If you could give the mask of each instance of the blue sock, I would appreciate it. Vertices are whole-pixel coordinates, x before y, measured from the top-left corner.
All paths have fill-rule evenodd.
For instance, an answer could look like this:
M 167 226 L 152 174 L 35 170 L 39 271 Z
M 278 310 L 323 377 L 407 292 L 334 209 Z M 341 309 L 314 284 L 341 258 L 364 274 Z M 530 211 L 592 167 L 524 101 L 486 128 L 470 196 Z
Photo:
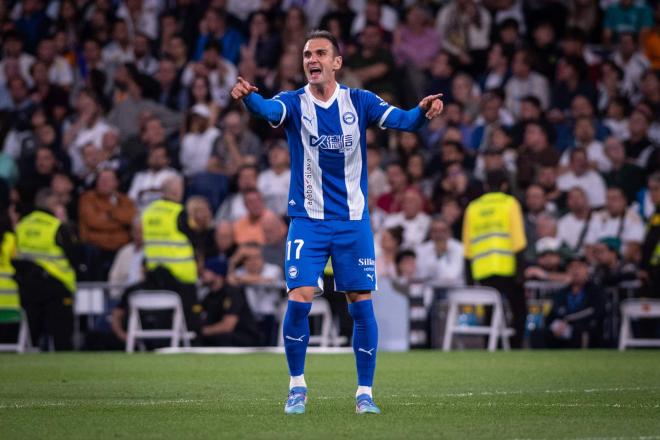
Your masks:
M 352 303 L 348 305 L 349 312 L 353 318 L 354 322 L 353 341 L 353 347 L 355 355 L 358 380 L 358 386 L 366 386 L 371 387 L 373 383 L 374 374 L 376 363 L 376 357 L 378 338 L 378 329 L 377 324 L 373 310 L 372 300 L 365 300 Z
M 288 365 L 291 376 L 298 376 L 304 373 L 305 360 L 306 350 L 308 345 L 310 333 L 308 316 L 311 309 L 311 303 L 300 302 L 289 300 L 287 310 L 284 318 L 283 329 L 284 346 Z

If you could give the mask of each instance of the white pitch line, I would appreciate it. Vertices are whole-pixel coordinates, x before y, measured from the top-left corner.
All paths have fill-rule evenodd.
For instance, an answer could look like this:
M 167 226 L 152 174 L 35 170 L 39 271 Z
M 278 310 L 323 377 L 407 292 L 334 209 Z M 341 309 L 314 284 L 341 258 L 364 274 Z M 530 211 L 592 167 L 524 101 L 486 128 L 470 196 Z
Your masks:
M 649 436 L 625 436 L 603 437 L 585 437 L 573 438 L 555 439 L 558 440 L 660 440 L 660 435 L 651 435 Z M 542 438 L 516 438 L 512 440 L 546 440 L 548 439 Z
M 47 407 L 77 407 L 86 406 L 91 403 L 114 406 L 128 406 L 126 407 L 141 406 L 174 405 L 181 404 L 197 404 L 215 402 L 215 400 L 189 399 L 177 399 L 173 400 L 103 400 L 81 401 L 45 401 L 23 402 L 4 404 L 0 404 L 0 410 L 5 409 L 21 409 Z

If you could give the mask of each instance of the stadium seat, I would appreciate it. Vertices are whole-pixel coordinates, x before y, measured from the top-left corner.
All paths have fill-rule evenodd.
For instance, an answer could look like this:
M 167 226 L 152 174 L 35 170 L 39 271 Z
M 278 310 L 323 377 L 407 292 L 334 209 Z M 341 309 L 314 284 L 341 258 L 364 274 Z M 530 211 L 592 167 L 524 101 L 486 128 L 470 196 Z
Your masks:
M 27 318 L 25 313 L 22 309 L 19 311 L 12 309 L 0 309 L 0 325 L 13 324 L 19 323 L 19 330 L 16 342 L 14 343 L 0 343 L 0 352 L 9 352 L 24 353 L 32 348 Z
M 509 337 L 513 334 L 513 330 L 506 328 L 504 310 L 503 304 L 500 293 L 496 290 L 488 287 L 462 287 L 450 291 L 448 294 L 448 313 L 443 343 L 443 351 L 451 351 L 453 335 L 484 335 L 488 336 L 488 351 L 495 351 L 497 347 L 497 340 L 501 338 L 502 342 L 502 347 L 506 350 L 510 350 Z M 470 326 L 458 324 L 459 308 L 462 305 L 473 305 L 492 306 L 493 309 L 490 326 Z
M 169 347 L 178 347 L 182 341 L 185 347 L 190 347 L 190 342 L 195 336 L 193 332 L 188 332 L 184 316 L 181 300 L 177 293 L 169 291 L 137 291 L 129 297 L 129 317 L 126 344 L 126 352 L 133 353 L 136 341 L 144 339 L 157 339 L 170 338 L 171 342 Z M 173 310 L 172 326 L 168 329 L 143 329 L 141 324 L 139 312 L 149 310 Z
M 321 330 L 319 334 L 310 334 L 309 343 L 310 346 L 329 347 L 331 346 L 331 342 L 340 343 L 341 341 L 338 336 L 333 337 L 332 332 L 332 324 L 333 326 L 331 310 L 328 302 L 325 298 L 317 297 L 313 300 L 311 310 L 309 314 L 309 319 L 317 318 L 321 318 Z M 278 337 L 278 345 L 283 347 L 284 343 L 282 333 L 282 328 L 284 319 L 284 315 L 286 311 L 286 302 L 282 306 L 279 332 Z M 310 333 L 314 330 L 310 325 Z
M 660 318 L 660 300 L 636 299 L 625 299 L 621 305 L 621 323 L 619 345 L 619 350 L 623 351 L 628 347 L 660 347 L 660 339 L 644 338 L 635 338 L 632 331 L 631 324 L 631 320 L 636 319 L 647 319 Z

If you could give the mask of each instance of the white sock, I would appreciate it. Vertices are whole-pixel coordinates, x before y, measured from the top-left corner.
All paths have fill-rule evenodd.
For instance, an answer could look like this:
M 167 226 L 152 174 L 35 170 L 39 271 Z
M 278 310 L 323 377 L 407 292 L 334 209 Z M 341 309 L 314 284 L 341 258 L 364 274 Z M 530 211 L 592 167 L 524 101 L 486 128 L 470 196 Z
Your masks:
M 366 394 L 372 397 L 372 387 L 368 386 L 358 386 L 356 393 L 356 397 L 360 396 L 358 395 Z
M 294 388 L 295 387 L 307 387 L 304 376 L 304 374 L 297 376 L 290 376 L 290 389 Z

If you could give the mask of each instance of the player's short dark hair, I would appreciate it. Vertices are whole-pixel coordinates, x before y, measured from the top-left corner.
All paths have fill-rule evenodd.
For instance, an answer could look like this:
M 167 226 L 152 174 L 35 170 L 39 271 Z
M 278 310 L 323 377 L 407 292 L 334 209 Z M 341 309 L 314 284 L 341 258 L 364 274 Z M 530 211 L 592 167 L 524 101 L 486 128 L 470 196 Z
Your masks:
M 325 30 L 320 30 L 316 29 L 318 30 L 313 30 L 308 33 L 306 37 L 305 42 L 306 44 L 309 40 L 316 39 L 324 39 L 330 41 L 333 47 L 335 57 L 341 55 L 338 42 L 336 38 L 329 31 Z

